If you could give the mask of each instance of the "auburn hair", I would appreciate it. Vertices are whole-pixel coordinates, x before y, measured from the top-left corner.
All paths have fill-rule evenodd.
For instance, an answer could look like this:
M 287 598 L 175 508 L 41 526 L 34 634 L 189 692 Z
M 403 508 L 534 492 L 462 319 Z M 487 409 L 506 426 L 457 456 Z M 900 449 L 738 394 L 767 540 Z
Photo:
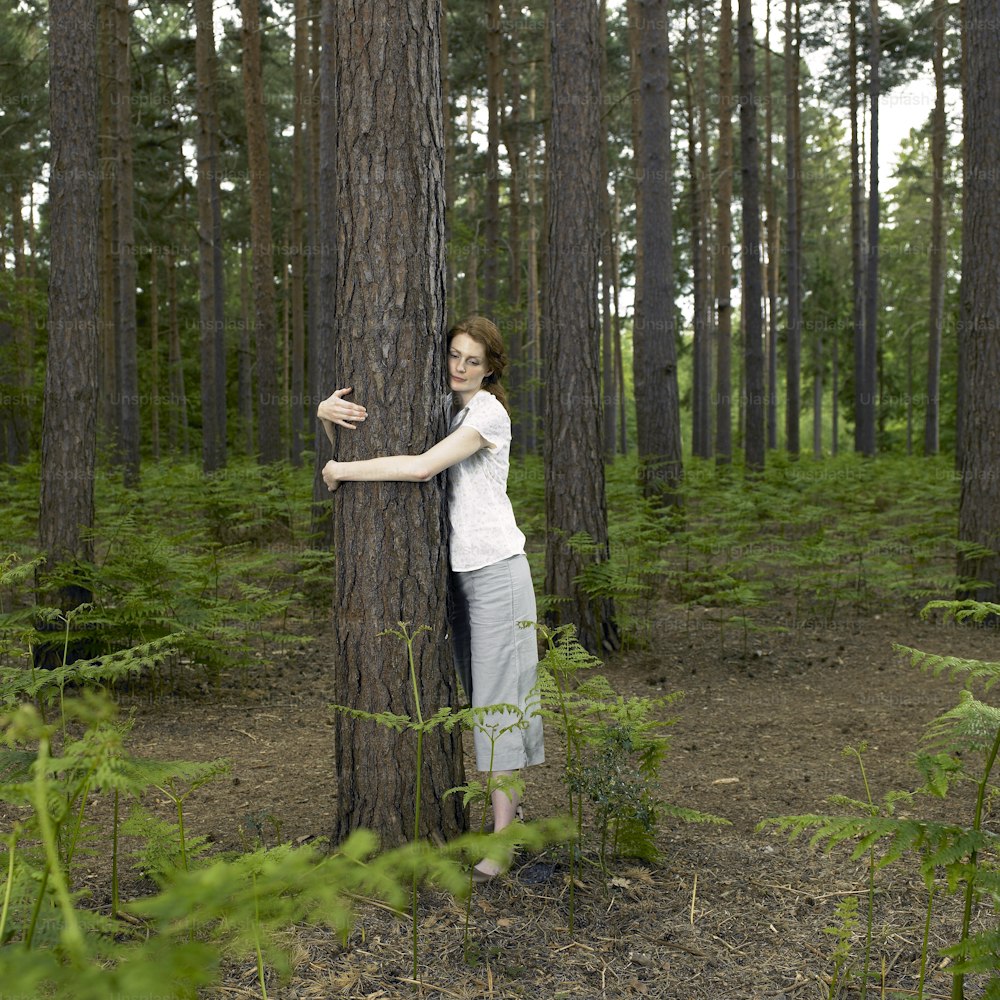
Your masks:
M 506 393 L 501 381 L 509 363 L 499 331 L 493 322 L 483 316 L 473 315 L 458 322 L 449 330 L 447 338 L 449 346 L 454 337 L 460 334 L 465 334 L 480 345 L 484 352 L 484 365 L 491 373 L 483 379 L 482 388 L 495 396 L 509 414 L 510 409 Z

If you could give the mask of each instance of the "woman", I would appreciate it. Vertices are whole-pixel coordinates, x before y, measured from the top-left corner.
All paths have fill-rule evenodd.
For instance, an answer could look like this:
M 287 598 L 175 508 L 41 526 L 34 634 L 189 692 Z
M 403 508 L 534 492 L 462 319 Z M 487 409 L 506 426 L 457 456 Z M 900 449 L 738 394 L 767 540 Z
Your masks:
M 322 476 L 331 492 L 347 481 L 427 481 L 448 469 L 449 546 L 454 609 L 451 624 L 455 665 L 473 707 L 511 703 L 524 713 L 522 725 L 513 713 L 489 712 L 476 724 L 474 739 L 478 770 L 509 777 L 522 767 L 544 762 L 542 724 L 535 701 L 528 703 L 537 678 L 537 648 L 534 628 L 520 628 L 517 622 L 536 620 L 536 607 L 522 533 L 518 530 L 506 491 L 512 426 L 501 381 L 507 362 L 499 332 L 491 321 L 475 315 L 455 325 L 448 336 L 448 371 L 452 402 L 450 434 L 423 454 L 388 456 L 353 462 L 328 462 Z M 320 404 L 317 412 L 332 443 L 334 423 L 351 430 L 368 416 L 365 409 L 342 398 L 352 390 L 345 387 Z M 496 832 L 512 824 L 519 810 L 517 793 L 496 789 L 491 796 Z M 510 866 L 486 858 L 474 867 L 473 878 L 487 882 Z

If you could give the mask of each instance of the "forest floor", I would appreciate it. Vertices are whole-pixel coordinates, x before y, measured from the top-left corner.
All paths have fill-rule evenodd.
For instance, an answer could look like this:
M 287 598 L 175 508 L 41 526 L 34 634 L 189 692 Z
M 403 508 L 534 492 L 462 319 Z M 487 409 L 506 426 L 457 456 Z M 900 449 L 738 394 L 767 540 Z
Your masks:
M 837 903 L 858 896 L 860 925 L 853 937 L 848 988 L 836 996 L 860 997 L 868 868 L 843 846 L 827 854 L 772 830 L 755 831 L 761 819 L 786 814 L 840 811 L 826 801 L 832 794 L 865 797 L 858 762 L 842 750 L 867 742 L 866 766 L 874 797 L 920 783 L 911 759 L 926 724 L 957 702 L 957 684 L 920 673 L 893 653 L 892 642 L 937 652 L 996 660 L 996 631 L 919 620 L 915 615 L 846 617 L 832 624 L 757 617 L 774 628 L 745 635 L 733 624 L 722 633 L 708 611 L 658 606 L 649 620 L 650 643 L 609 658 L 603 672 L 620 694 L 651 695 L 680 691 L 684 698 L 670 708 L 672 746 L 663 769 L 662 795 L 670 803 L 726 817 L 730 826 L 665 824 L 658 834 L 659 862 L 614 861 L 607 884 L 596 866 L 587 866 L 577 885 L 573 931 L 569 929 L 568 877 L 564 847 L 538 857 L 519 856 L 510 874 L 472 894 L 469 956 L 463 953 L 464 902 L 429 890 L 420 901 L 421 994 L 411 983 L 410 923 L 377 906 L 362 905 L 347 941 L 314 927 L 292 929 L 292 978 L 267 983 L 270 998 L 513 997 L 556 998 L 827 998 L 830 994 Z M 136 696 L 132 745 L 159 758 L 231 759 L 232 773 L 189 797 L 185 824 L 225 848 L 241 849 L 250 816 L 273 816 L 283 841 L 304 842 L 332 830 L 335 802 L 332 745 L 331 635 L 321 627 L 315 641 L 278 651 L 251 676 L 223 677 L 221 695 L 193 677 L 153 705 Z M 927 894 L 915 862 L 906 858 L 877 873 L 869 996 L 915 996 Z M 960 899 L 940 891 L 936 898 L 925 998 L 950 997 L 949 963 L 937 951 L 958 938 Z M 548 763 L 527 773 L 527 819 L 565 812 L 566 793 L 555 734 L 549 734 Z M 922 799 L 899 809 L 969 822 L 971 791 L 959 788 L 946 802 Z M 260 997 L 255 967 L 231 965 L 215 998 Z M 965 996 L 982 997 L 986 984 L 971 978 Z M 978 912 L 977 927 L 992 916 Z

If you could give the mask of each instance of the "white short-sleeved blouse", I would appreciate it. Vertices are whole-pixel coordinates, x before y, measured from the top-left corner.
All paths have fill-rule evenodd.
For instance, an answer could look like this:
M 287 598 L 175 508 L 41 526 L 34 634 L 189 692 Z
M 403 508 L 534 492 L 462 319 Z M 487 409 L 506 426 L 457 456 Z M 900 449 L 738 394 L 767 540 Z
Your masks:
M 516 524 L 511 504 L 506 492 L 511 438 L 510 418 L 502 404 L 489 391 L 479 390 L 466 406 L 451 418 L 450 432 L 461 426 L 476 429 L 488 445 L 448 470 L 448 508 L 450 524 L 450 563 L 452 571 L 465 572 L 484 567 L 524 552 L 525 537 Z

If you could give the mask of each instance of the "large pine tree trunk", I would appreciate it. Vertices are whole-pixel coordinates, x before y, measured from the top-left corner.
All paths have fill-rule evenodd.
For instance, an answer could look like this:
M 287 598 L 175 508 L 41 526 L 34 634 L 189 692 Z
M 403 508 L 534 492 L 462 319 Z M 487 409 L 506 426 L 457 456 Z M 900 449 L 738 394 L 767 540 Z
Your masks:
M 576 624 L 580 641 L 593 652 L 618 646 L 612 601 L 588 597 L 577 581 L 588 565 L 607 561 L 608 547 L 599 379 L 599 326 L 597 316 L 597 270 L 599 247 L 600 48 L 597 4 L 592 0 L 554 0 L 552 15 L 552 100 L 544 322 L 544 444 L 546 511 L 546 593 L 557 598 L 559 620 Z M 585 531 L 594 545 L 586 554 L 569 542 L 572 536 Z
M 944 76 L 945 27 L 947 16 L 947 0 L 934 0 L 934 46 L 933 63 L 936 97 L 932 118 L 932 208 L 930 250 L 930 293 L 927 380 L 924 440 L 924 455 L 936 455 L 939 449 L 939 402 L 942 330 L 944 321 L 945 265 L 947 258 L 944 230 L 944 182 L 946 131 Z
M 39 529 L 40 544 L 50 567 L 93 556 L 89 534 L 94 518 L 94 478 L 96 455 L 98 322 L 99 308 L 97 235 L 99 231 L 98 109 L 96 53 L 97 29 L 95 5 L 87 0 L 50 0 L 49 13 L 50 173 L 49 177 L 50 261 L 48 339 L 42 442 Z M 83 588 L 69 587 L 58 596 L 63 607 L 70 608 L 90 597 Z
M 336 456 L 347 461 L 379 454 L 420 453 L 444 432 L 445 242 L 444 146 L 440 75 L 440 6 L 436 0 L 406 0 L 404 13 L 398 0 L 342 0 L 336 5 L 337 193 L 323 187 L 324 199 L 338 198 L 336 299 L 337 333 L 334 366 L 338 385 L 354 386 L 354 397 L 376 416 L 354 432 L 338 431 Z M 348 484 L 337 493 L 335 511 L 336 588 L 335 592 L 336 698 L 340 704 L 370 712 L 392 712 L 417 718 L 404 647 L 397 639 L 377 634 L 401 621 L 431 628 L 414 642 L 416 682 L 425 719 L 444 705 L 457 705 L 457 685 L 446 640 L 447 550 L 445 532 L 443 476 L 429 483 Z M 460 734 L 437 728 L 425 736 L 421 830 L 413 830 L 416 779 L 415 734 L 400 734 L 340 715 L 335 724 L 339 794 L 334 840 L 361 826 L 375 830 L 387 845 L 428 833 L 448 837 L 463 828 L 461 800 L 444 792 L 463 782 Z
M 650 495 L 661 494 L 668 503 L 681 480 L 682 464 L 675 334 L 673 271 L 669 93 L 669 5 L 663 0 L 636 0 L 635 9 L 644 29 L 638 37 L 639 107 L 639 165 L 641 210 L 637 254 L 642 256 L 642 268 L 638 268 L 634 329 L 634 377 L 639 461 L 644 490 Z
M 263 464 L 279 461 L 283 454 L 280 431 L 280 399 L 277 389 L 276 328 L 274 293 L 270 168 L 263 91 L 259 0 L 241 0 L 243 56 L 243 73 L 250 186 L 253 299 L 258 391 L 258 455 Z
M 1000 23 L 995 16 L 995 5 L 987 0 L 967 0 L 965 38 L 967 80 L 963 82 L 965 165 L 962 240 L 962 296 L 959 328 L 965 397 L 962 428 L 959 539 L 989 552 L 959 561 L 959 576 L 983 582 L 973 595 L 979 599 L 1000 602 L 1000 404 L 1000 201 L 997 190 L 997 165 L 1000 161 L 1000 131 L 997 127 L 997 110 L 1000 106 Z
M 745 462 L 749 470 L 763 470 L 765 459 L 765 415 L 763 337 L 761 307 L 762 285 L 759 208 L 759 156 L 756 117 L 756 82 L 753 25 L 750 0 L 739 0 L 738 27 L 739 51 L 742 203 L 743 237 L 744 331 L 745 407 Z

